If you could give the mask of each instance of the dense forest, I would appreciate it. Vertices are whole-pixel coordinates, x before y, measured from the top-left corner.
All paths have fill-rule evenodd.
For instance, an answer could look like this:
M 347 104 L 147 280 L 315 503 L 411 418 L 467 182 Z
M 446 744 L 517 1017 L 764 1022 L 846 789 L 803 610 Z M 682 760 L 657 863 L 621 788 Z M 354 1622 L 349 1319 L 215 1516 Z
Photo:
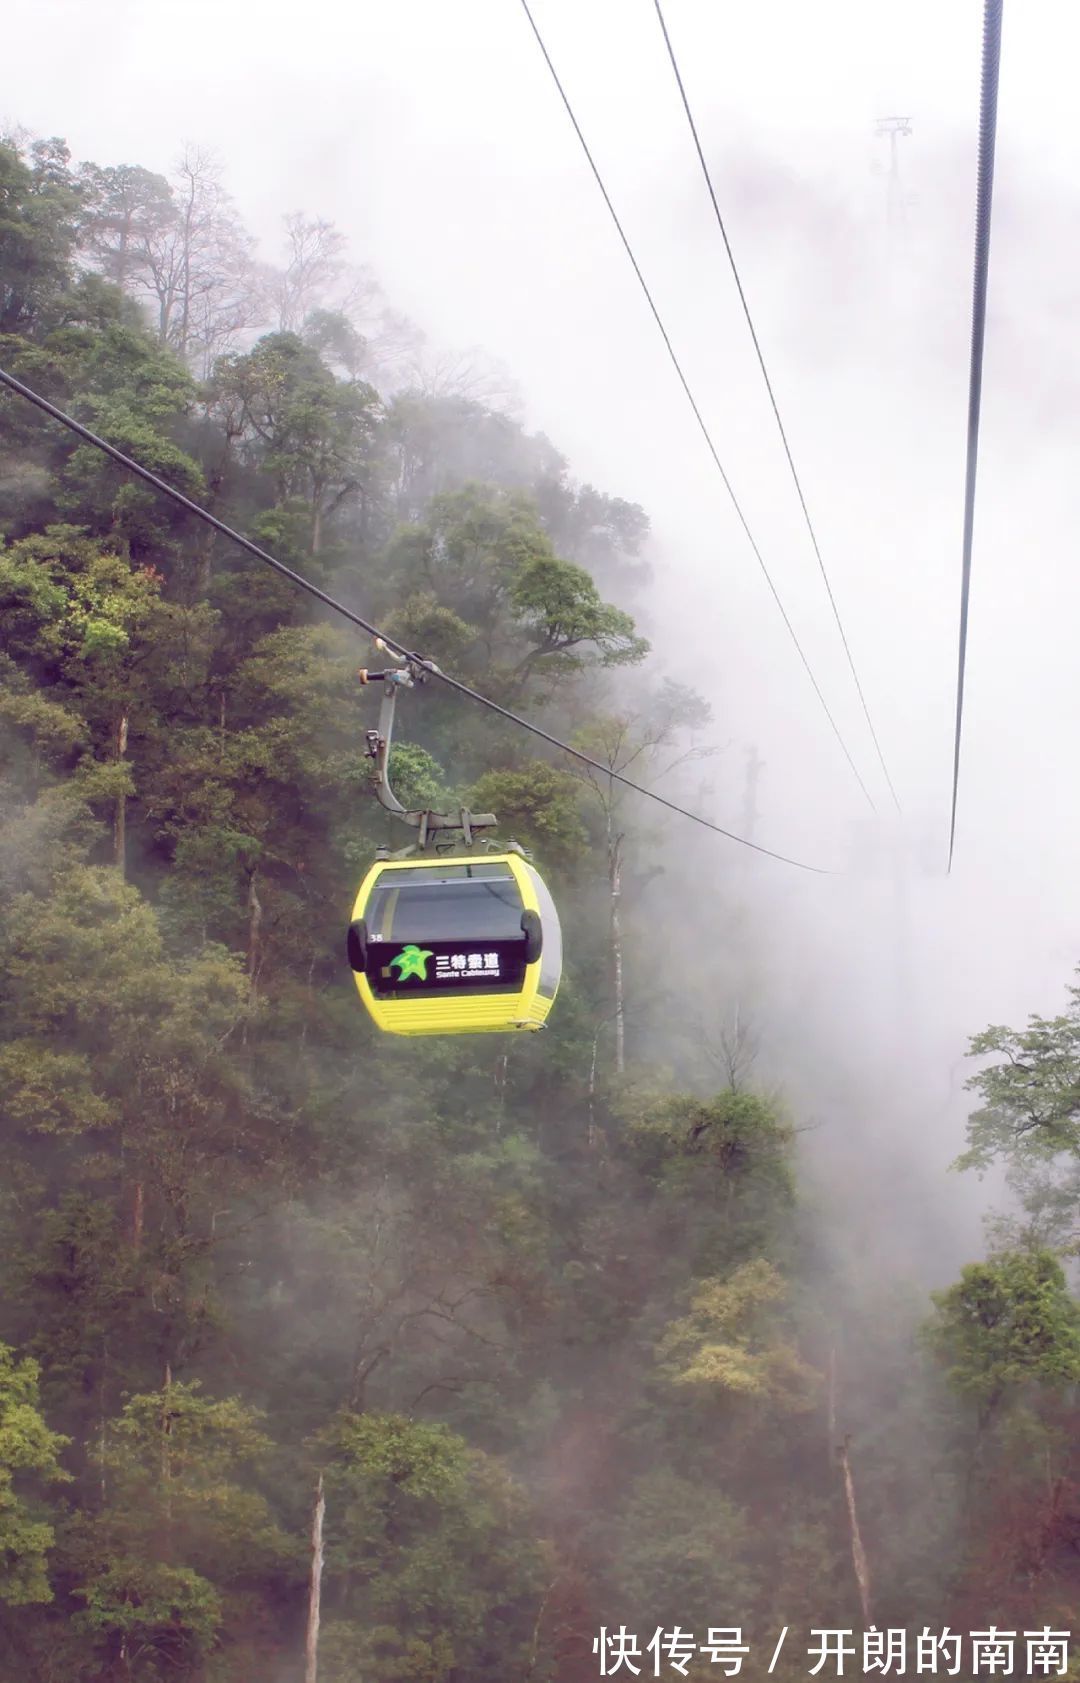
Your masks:
M 13 395 L 0 398 L 0 1126 L 0 1676 L 12 1683 L 301 1683 L 410 1683 L 561 1683 L 612 1674 L 765 1677 L 788 1680 L 814 1672 L 822 1630 L 853 1632 L 846 1668 L 951 1674 L 1058 1675 L 1058 1656 L 1024 1633 L 1070 1630 L 1080 1591 L 1080 1309 L 1069 1285 L 1080 1197 L 1080 989 L 1061 1016 L 980 1035 L 965 1169 L 1005 1166 L 1015 1197 L 978 1260 L 932 1299 L 842 1261 L 808 1181 L 798 1094 L 777 1097 L 743 1035 L 718 1034 L 668 1069 L 641 1055 L 640 1023 L 680 1009 L 660 975 L 644 909 L 663 858 L 656 818 L 612 783 L 461 698 L 427 685 L 403 702 L 392 774 L 412 803 L 470 802 L 535 853 L 562 909 L 568 968 L 548 1030 L 537 1036 L 401 1042 L 377 1035 L 359 1007 L 343 947 L 355 884 L 388 833 L 363 748 L 374 705 L 356 677 L 373 653 L 352 629 Z M 500 408 L 482 369 L 434 359 L 325 221 L 287 216 L 281 266 L 260 261 L 211 161 L 191 151 L 172 181 L 137 166 L 74 165 L 63 142 L 13 135 L 0 148 L 0 365 L 289 564 L 476 688 L 644 782 L 709 750 L 708 707 L 659 668 L 644 636 L 654 548 L 642 508 L 577 482 L 556 448 Z M 980 1665 L 969 1632 L 1015 1632 L 1013 1665 Z M 316 1521 L 322 1532 L 320 1628 L 309 1617 Z

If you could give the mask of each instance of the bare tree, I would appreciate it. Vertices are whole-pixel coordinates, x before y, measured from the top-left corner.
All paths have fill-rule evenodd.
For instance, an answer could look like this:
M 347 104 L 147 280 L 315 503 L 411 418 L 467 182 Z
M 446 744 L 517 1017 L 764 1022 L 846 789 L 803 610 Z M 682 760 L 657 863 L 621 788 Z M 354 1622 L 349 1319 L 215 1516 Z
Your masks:
M 132 289 L 153 301 L 158 338 L 206 374 L 212 361 L 242 330 L 257 323 L 266 311 L 252 252 L 252 242 L 243 230 L 221 183 L 221 167 L 214 155 L 189 145 L 182 156 L 173 181 L 171 214 L 143 218 L 134 249 L 125 255 Z
M 219 248 L 215 284 L 192 296 L 188 316 L 187 360 L 198 377 L 208 379 L 216 360 L 268 321 L 270 307 L 258 266 L 253 259 L 251 242 L 244 236 L 224 241 Z
M 325 305 L 344 268 L 345 237 L 327 219 L 306 217 L 302 212 L 291 212 L 285 218 L 287 258 L 285 268 L 277 273 L 274 289 L 278 331 L 298 332 L 317 305 Z
M 458 397 L 508 412 L 520 411 L 522 405 L 520 391 L 507 369 L 474 347 L 463 351 L 428 352 L 413 359 L 409 368 L 414 389 L 426 398 Z
M 387 394 L 404 391 L 413 385 L 415 373 L 425 354 L 426 336 L 409 318 L 386 307 L 380 311 L 368 334 L 372 357 L 372 376 Z
M 729 1020 L 722 1024 L 715 1039 L 702 1027 L 700 1043 L 709 1061 L 722 1071 L 731 1091 L 736 1092 L 743 1090 L 746 1077 L 756 1061 L 760 1048 L 760 1038 L 741 1000 L 736 999 Z

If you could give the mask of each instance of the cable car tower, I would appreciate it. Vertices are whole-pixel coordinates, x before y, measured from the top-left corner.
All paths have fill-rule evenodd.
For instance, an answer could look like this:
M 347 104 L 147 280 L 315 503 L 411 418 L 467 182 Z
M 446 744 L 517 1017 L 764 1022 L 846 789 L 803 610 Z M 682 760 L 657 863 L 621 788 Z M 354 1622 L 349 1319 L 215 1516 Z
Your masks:
M 877 119 L 875 133 L 878 138 L 888 137 L 890 144 L 890 162 L 888 178 L 888 225 L 895 230 L 905 225 L 907 202 L 901 186 L 899 171 L 898 139 L 912 134 L 910 117 L 891 116 Z

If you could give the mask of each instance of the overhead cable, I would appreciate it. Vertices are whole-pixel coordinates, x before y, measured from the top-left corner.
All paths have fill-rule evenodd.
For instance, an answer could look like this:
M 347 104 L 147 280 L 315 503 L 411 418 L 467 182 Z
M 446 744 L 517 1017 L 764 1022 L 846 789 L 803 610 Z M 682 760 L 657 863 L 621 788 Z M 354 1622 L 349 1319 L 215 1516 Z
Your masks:
M 777 590 L 746 517 L 736 496 L 674 349 L 671 340 L 604 183 L 563 86 L 526 0 L 521 0 L 521 4 L 630 262 L 656 323 L 672 363 L 735 511 L 824 712 L 863 794 L 874 811 L 876 807 L 834 718 Z
M 738 835 L 636 783 L 436 667 L 415 653 L 227 524 L 146 467 L 124 453 L 0 367 L 0 384 L 16 393 L 209 526 L 230 541 L 403 658 L 429 667 L 441 683 L 529 732 L 615 782 L 728 839 L 778 861 L 815 874 L 832 875 L 830 871 L 778 853 Z
M 1003 0 L 985 0 L 977 177 L 974 274 L 970 363 L 957 688 L 948 868 L 951 873 L 955 841 L 965 676 L 975 497 L 978 456 L 993 187 L 995 157 Z
M 898 814 L 901 808 L 873 722 L 824 562 L 766 364 L 722 215 L 674 50 L 666 24 L 660 0 L 653 0 L 678 89 L 754 347 L 809 535 L 859 698 L 884 776 Z

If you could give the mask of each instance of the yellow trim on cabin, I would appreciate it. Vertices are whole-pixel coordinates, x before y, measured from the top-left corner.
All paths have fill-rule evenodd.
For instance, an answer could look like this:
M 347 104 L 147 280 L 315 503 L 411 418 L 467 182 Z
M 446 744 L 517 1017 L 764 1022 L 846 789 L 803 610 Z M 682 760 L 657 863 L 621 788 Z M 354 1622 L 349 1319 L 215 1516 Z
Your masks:
M 364 973 L 352 972 L 365 1009 L 382 1031 L 399 1035 L 438 1035 L 539 1030 L 547 1019 L 554 1000 L 538 993 L 542 958 L 527 965 L 522 985 L 515 992 L 418 998 L 377 999 Z M 396 872 L 436 865 L 507 864 L 521 893 L 523 909 L 542 915 L 533 880 L 523 861 L 517 854 L 448 856 L 443 862 L 426 856 L 404 861 L 376 861 L 362 881 L 353 907 L 352 922 L 363 917 L 378 877 L 386 870 Z

